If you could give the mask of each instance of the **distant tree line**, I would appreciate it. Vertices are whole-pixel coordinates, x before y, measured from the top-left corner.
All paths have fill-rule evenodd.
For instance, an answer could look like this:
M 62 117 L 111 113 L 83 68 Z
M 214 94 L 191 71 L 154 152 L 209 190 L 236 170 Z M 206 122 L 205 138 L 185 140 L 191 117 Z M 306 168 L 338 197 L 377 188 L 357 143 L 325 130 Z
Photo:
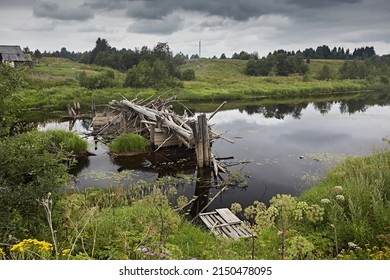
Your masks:
M 174 56 L 168 44 L 159 42 L 152 50 L 145 46 L 140 49 L 137 48 L 133 50 L 124 48 L 120 50 L 110 46 L 107 40 L 103 38 L 98 38 L 95 47 L 90 51 L 79 53 L 70 52 L 63 48 L 59 51 L 51 53 L 35 51 L 34 57 L 38 59 L 42 57 L 58 57 L 75 60 L 81 63 L 87 64 L 91 64 L 108 67 L 127 73 L 126 80 L 124 86 L 145 88 L 150 87 L 155 88 L 181 86 L 181 80 L 191 80 L 195 79 L 195 72 L 191 68 L 180 72 L 179 66 L 183 64 L 188 57 L 180 52 Z M 80 85 L 87 88 L 93 89 L 113 86 L 113 82 L 114 76 L 113 72 L 107 71 L 98 76 L 88 77 L 85 71 L 79 75 Z
M 245 74 L 255 76 L 264 76 L 273 75 L 286 76 L 292 74 L 304 74 L 309 70 L 308 66 L 305 61 L 303 53 L 299 52 L 293 55 L 283 50 L 278 50 L 271 54 L 271 53 L 266 57 L 260 59 L 254 58 L 249 59 L 245 70 Z
M 289 51 L 281 50 L 277 52 L 283 52 L 287 54 L 287 56 L 294 56 L 297 54 L 302 53 L 305 59 L 339 59 L 343 60 L 348 59 L 363 59 L 370 58 L 376 55 L 374 47 L 368 47 L 355 48 L 352 53 L 349 49 L 345 49 L 342 47 L 335 47 L 331 50 L 327 45 L 322 45 L 324 46 L 319 46 L 315 49 L 311 48 L 307 48 L 302 51 L 298 50 L 297 52 L 293 51 Z M 234 59 L 247 60 L 254 59 L 258 59 L 259 57 L 257 52 L 249 53 L 245 51 L 241 51 L 240 53 L 234 53 L 231 58 Z M 223 53 L 219 59 L 226 59 L 226 55 Z
M 374 47 L 367 47 L 355 48 L 352 54 L 349 49 L 344 50 L 344 48 L 340 47 L 336 48 L 335 46 L 332 50 L 326 45 L 322 46 L 318 46 L 315 51 L 313 48 L 306 48 L 303 52 L 305 58 L 320 59 L 339 59 L 343 60 L 348 59 L 364 59 L 372 57 L 376 55 Z

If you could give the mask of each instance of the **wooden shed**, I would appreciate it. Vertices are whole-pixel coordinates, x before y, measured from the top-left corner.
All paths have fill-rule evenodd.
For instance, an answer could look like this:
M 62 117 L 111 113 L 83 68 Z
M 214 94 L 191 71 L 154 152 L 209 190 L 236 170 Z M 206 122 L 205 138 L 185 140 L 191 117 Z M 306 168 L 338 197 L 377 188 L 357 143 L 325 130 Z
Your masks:
M 5 63 L 13 67 L 17 66 L 18 64 L 31 63 L 32 61 L 31 55 L 27 53 L 24 53 L 20 47 L 21 46 L 13 45 L 0 45 L 0 59 L 1 63 Z

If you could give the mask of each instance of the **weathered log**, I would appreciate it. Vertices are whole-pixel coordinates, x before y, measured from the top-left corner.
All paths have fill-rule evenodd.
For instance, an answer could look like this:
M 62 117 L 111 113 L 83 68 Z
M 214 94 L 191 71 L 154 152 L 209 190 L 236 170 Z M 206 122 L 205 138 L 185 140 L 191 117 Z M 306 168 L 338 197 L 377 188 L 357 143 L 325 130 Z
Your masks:
M 228 101 L 224 101 L 210 116 L 208 119 L 209 121 L 227 102 Z

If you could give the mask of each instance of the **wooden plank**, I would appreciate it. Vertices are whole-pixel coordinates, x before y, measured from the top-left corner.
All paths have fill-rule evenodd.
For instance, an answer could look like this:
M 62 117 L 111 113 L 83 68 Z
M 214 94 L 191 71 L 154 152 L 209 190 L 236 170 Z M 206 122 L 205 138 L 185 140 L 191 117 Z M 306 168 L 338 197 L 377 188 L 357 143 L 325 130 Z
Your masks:
M 200 213 L 199 216 L 201 216 L 215 214 L 218 212 L 214 211 L 212 212 Z
M 238 222 L 225 223 L 217 225 L 216 227 L 226 227 L 235 225 L 243 223 L 240 221 Z
M 223 217 L 223 218 L 227 223 L 236 222 L 241 222 L 241 220 L 236 216 L 227 208 L 222 208 L 220 209 L 216 209 L 216 212 Z
M 236 216 L 227 208 L 223 208 L 221 209 L 217 209 L 213 212 L 203 213 L 199 215 L 201 219 L 205 224 L 211 231 L 214 235 L 230 238 L 237 240 L 241 238 L 248 238 L 256 235 L 253 234 L 244 227 L 242 225 L 242 221 Z

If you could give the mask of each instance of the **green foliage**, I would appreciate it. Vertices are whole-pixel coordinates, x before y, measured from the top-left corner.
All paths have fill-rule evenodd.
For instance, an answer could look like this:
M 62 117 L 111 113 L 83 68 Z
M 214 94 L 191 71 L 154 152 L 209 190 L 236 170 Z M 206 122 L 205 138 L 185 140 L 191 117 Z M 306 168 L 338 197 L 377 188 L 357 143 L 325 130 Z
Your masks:
M 335 246 L 341 249 L 348 249 L 348 242 L 352 242 L 360 246 L 367 244 L 380 247 L 388 244 L 386 240 L 382 238 L 388 231 L 388 221 L 390 218 L 390 201 L 389 203 L 390 191 L 389 185 L 390 179 L 390 153 L 387 151 L 382 151 L 368 157 L 350 157 L 330 172 L 323 183 L 316 187 L 311 188 L 302 195 L 301 199 L 315 203 L 321 201 L 324 206 L 326 211 L 324 217 L 330 231 Z
M 248 75 L 257 76 L 262 76 L 271 75 L 274 71 L 276 75 L 283 76 L 287 76 L 291 74 L 304 74 L 308 71 L 308 67 L 304 60 L 303 54 L 299 53 L 292 55 L 281 50 L 268 55 L 266 58 L 258 59 L 250 59 L 244 72 Z
M 386 85 L 388 85 L 390 82 L 389 81 L 389 77 L 383 76 L 380 77 L 380 82 Z
M 281 236 L 281 250 L 283 259 L 287 257 L 300 258 L 308 257 L 314 249 L 314 246 L 307 240 L 303 237 L 299 235 L 287 243 L 286 238 L 292 227 L 297 226 L 298 223 L 302 223 L 307 220 L 313 223 L 323 221 L 324 209 L 316 204 L 309 205 L 309 204 L 303 201 L 299 201 L 290 195 L 279 194 L 271 198 L 269 208 L 264 203 L 256 201 L 251 205 L 244 209 L 244 214 L 245 218 L 252 222 L 250 227 L 259 235 L 265 230 L 276 228 Z M 241 206 L 237 203 L 233 203 L 231 207 L 233 212 L 237 213 L 241 210 Z M 291 244 L 291 248 L 287 246 Z M 286 245 L 288 248 L 286 251 Z
M 332 76 L 331 69 L 328 64 L 324 64 L 318 76 L 318 79 L 321 80 L 327 80 L 331 79 Z
M 44 217 L 37 200 L 46 196 L 48 192 L 52 192 L 65 184 L 69 178 L 67 172 L 68 168 L 64 161 L 66 159 L 64 154 L 60 150 L 55 153 L 49 152 L 51 145 L 46 134 L 42 132 L 29 132 L 5 139 L 0 142 L 0 204 L 2 205 L 0 216 L 0 237 L 3 241 L 10 234 L 19 239 L 31 236 L 40 232 Z
M 60 150 L 67 152 L 71 154 L 80 154 L 86 151 L 88 147 L 88 143 L 87 141 L 82 139 L 76 134 L 68 131 L 60 130 L 50 130 L 45 133 L 48 138 L 49 144 L 50 142 L 49 149 L 51 145 L 51 147 L 55 147 L 55 149 Z
M 363 79 L 369 76 L 371 70 L 371 66 L 368 61 L 352 60 L 354 61 L 345 61 L 340 68 L 339 73 L 341 78 L 344 79 Z
M 170 74 L 168 69 L 165 64 L 161 60 L 157 60 L 150 64 L 148 61 L 142 60 L 139 64 L 134 66 L 128 71 L 124 85 L 128 87 L 143 88 L 164 88 L 171 87 L 180 86 L 180 83 L 174 78 Z
M 109 144 L 109 148 L 110 152 L 114 153 L 118 153 L 139 152 L 145 152 L 149 150 L 149 143 L 145 138 L 140 135 L 127 133 L 124 133 L 119 136 L 115 139 Z
M 186 81 L 191 81 L 195 80 L 195 71 L 192 69 L 186 69 L 182 71 L 181 76 L 181 80 Z
M 84 71 L 79 74 L 78 79 L 80 83 L 80 86 L 85 88 L 92 89 L 99 89 L 113 87 L 114 85 L 115 75 L 113 71 L 111 70 L 107 70 L 97 75 L 89 76 L 88 77 L 85 71 Z
M 13 115 L 15 110 L 15 104 L 13 104 L 12 97 L 16 92 L 24 83 L 21 73 L 16 69 L 11 67 L 6 64 L 1 63 L 0 66 L 0 137 L 8 135 L 12 126 L 16 120 Z

